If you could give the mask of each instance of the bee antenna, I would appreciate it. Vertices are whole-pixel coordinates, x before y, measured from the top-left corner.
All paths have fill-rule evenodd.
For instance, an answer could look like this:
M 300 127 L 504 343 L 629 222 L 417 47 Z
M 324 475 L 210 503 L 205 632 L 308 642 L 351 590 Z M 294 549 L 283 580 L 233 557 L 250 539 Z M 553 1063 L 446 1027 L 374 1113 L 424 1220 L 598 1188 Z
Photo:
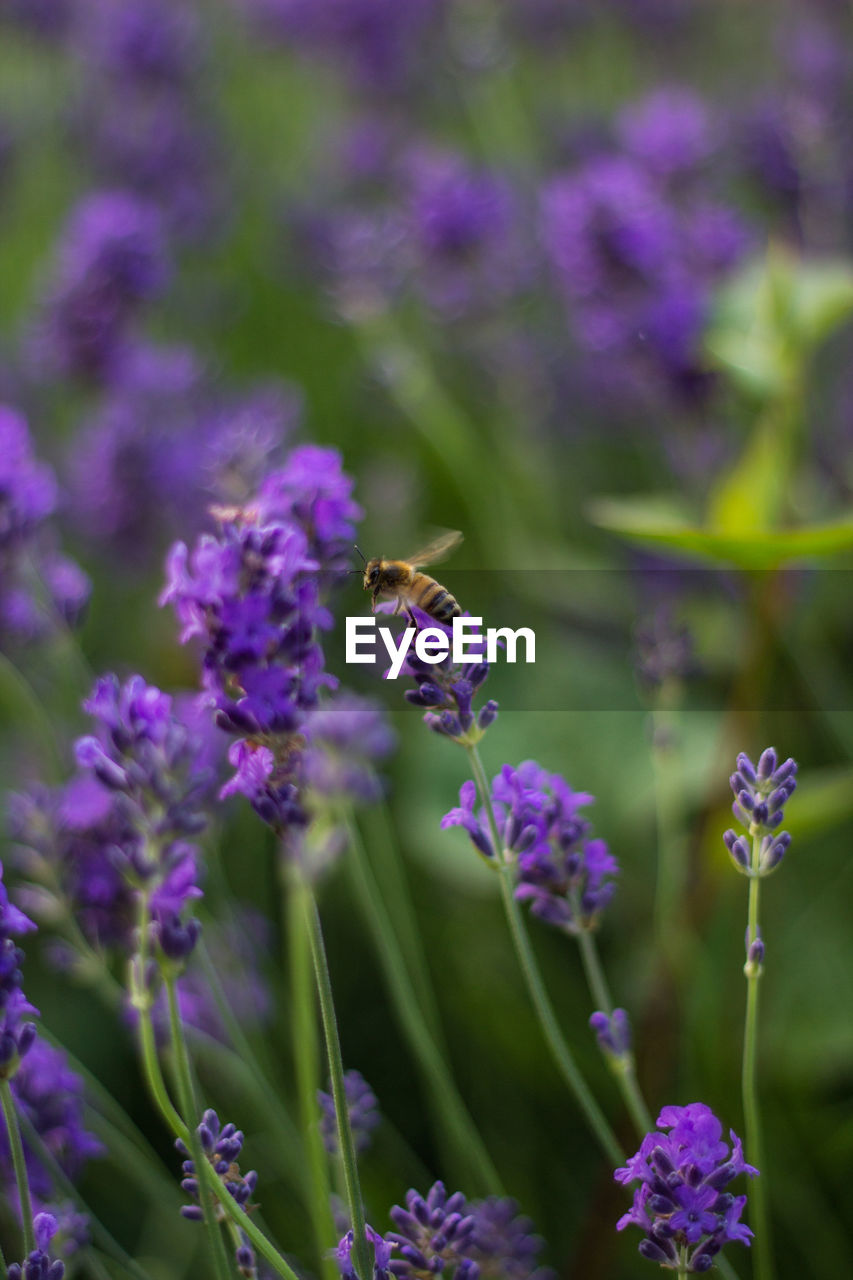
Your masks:
M 357 544 L 354 544 L 354 548 L 362 560 L 366 566 L 367 561 L 365 556 L 361 551 Z

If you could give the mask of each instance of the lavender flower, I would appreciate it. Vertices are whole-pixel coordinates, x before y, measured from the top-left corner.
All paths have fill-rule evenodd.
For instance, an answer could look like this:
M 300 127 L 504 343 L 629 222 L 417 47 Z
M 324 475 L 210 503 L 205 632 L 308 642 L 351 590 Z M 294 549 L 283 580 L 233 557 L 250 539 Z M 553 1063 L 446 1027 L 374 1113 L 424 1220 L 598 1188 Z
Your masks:
M 57 1260 L 52 1262 L 49 1255 L 50 1242 L 58 1230 L 57 1218 L 48 1213 L 41 1213 L 36 1215 L 33 1221 L 33 1227 L 37 1248 L 21 1263 L 14 1263 L 7 1269 L 7 1280 L 62 1280 L 65 1273 L 64 1262 Z
M 114 861 L 131 888 L 148 894 L 155 920 L 168 927 L 190 899 L 200 896 L 196 850 L 191 840 L 207 825 L 203 805 L 210 778 L 205 768 L 199 768 L 198 742 L 174 713 L 171 697 L 133 675 L 122 685 L 113 674 L 100 678 L 84 707 L 96 720 L 97 734 L 78 739 L 75 745 L 77 762 L 112 793 L 116 812 L 131 830 L 130 838 L 113 852 Z
M 357 1152 L 363 1152 L 369 1148 L 373 1132 L 380 1122 L 377 1098 L 361 1073 L 355 1070 L 348 1070 L 344 1078 L 349 1120 Z M 317 1091 L 321 1110 L 320 1128 L 326 1150 L 333 1156 L 338 1152 L 337 1121 L 334 1099 L 330 1092 Z
M 443 0 L 239 0 L 266 33 L 287 41 L 307 52 L 330 59 L 342 65 L 357 86 L 376 94 L 410 87 L 420 52 L 443 8 Z
M 85 197 L 72 212 L 60 240 L 53 278 L 43 305 L 43 313 L 34 340 L 33 354 L 41 377 L 45 367 L 60 376 L 74 375 L 101 381 L 109 377 L 128 340 L 130 323 L 141 305 L 164 290 L 169 274 L 162 223 L 156 207 L 121 190 L 106 190 Z
M 476 1217 L 470 1211 L 465 1197 L 460 1191 L 449 1196 L 442 1182 L 435 1182 L 425 1198 L 412 1189 L 406 1194 L 406 1207 L 393 1206 L 390 1216 L 397 1229 L 386 1236 L 386 1241 L 397 1248 L 400 1256 L 390 1261 L 387 1268 L 393 1276 L 416 1277 L 422 1274 L 445 1276 L 447 1280 L 477 1280 L 479 1268 L 472 1255 Z
M 250 1202 L 257 1184 L 257 1173 L 253 1171 L 242 1174 L 237 1163 L 245 1138 L 232 1122 L 222 1126 L 216 1112 L 210 1109 L 205 1112 L 197 1131 L 204 1156 L 227 1191 L 241 1208 L 249 1212 L 252 1206 Z M 183 1177 L 181 1185 L 193 1203 L 181 1207 L 181 1216 L 196 1221 L 203 1221 L 203 1215 L 200 1203 L 201 1187 L 195 1164 L 185 1144 L 178 1138 L 175 1145 L 180 1154 L 185 1157 L 182 1167 Z M 255 1258 L 247 1237 L 241 1232 L 235 1255 L 238 1270 L 242 1276 L 254 1276 Z M 228 1216 L 217 1200 L 213 1209 L 218 1222 L 225 1222 Z
M 589 1025 L 594 1030 L 600 1048 L 606 1057 L 622 1062 L 631 1054 L 632 1036 L 631 1027 L 626 1010 L 617 1007 L 609 1014 L 602 1011 L 596 1011 L 590 1016 Z
M 595 928 L 599 917 L 613 896 L 619 866 L 602 839 L 585 840 L 591 825 L 578 812 L 594 800 L 590 794 L 574 791 L 559 775 L 550 775 L 534 761 L 526 761 L 516 769 L 506 764 L 493 781 L 491 797 L 501 848 L 495 851 L 486 816 L 475 812 L 477 793 L 473 782 L 465 782 L 460 791 L 460 806 L 449 811 L 442 820 L 441 827 L 463 826 L 477 849 L 485 858 L 514 855 L 517 868 L 516 898 L 530 901 L 533 914 L 571 934 Z
M 536 1233 L 530 1219 L 520 1214 L 517 1202 L 513 1199 L 493 1196 L 473 1206 L 474 1224 L 472 1242 L 472 1257 L 478 1262 L 480 1280 L 556 1280 L 556 1274 L 550 1268 L 538 1266 L 538 1257 L 544 1242 Z
M 350 552 L 356 531 L 355 522 L 362 517 L 362 510 L 352 498 L 353 481 L 343 472 L 341 456 L 337 450 L 304 444 L 293 450 L 282 469 L 271 472 L 261 484 L 256 500 L 259 518 L 263 525 L 278 523 L 296 525 L 306 534 L 308 556 L 326 571 L 342 571 L 348 566 Z
M 58 502 L 58 488 L 52 470 L 35 459 L 26 421 L 10 407 L 0 405 L 0 645 L 7 637 L 19 641 L 39 638 L 52 629 L 51 609 L 70 625 L 78 620 L 88 599 L 90 583 L 78 566 L 58 553 L 46 537 L 48 517 L 53 514 Z
M 393 1245 L 388 1243 L 370 1226 L 366 1224 L 365 1232 L 368 1245 L 373 1251 L 374 1259 L 373 1280 L 392 1280 L 392 1274 L 389 1267 Z M 350 1229 L 341 1239 L 336 1249 L 335 1258 L 341 1272 L 342 1280 L 359 1280 L 352 1261 L 352 1255 L 354 1244 L 354 1232 Z
M 739 1221 L 747 1196 L 735 1196 L 724 1190 L 741 1172 L 755 1177 L 758 1171 L 744 1161 L 741 1140 L 730 1130 L 731 1148 L 722 1138 L 722 1125 L 706 1104 L 695 1103 L 682 1107 L 663 1107 L 656 1124 L 670 1133 L 650 1132 L 627 1165 L 615 1170 L 614 1179 L 626 1185 L 637 1182 L 632 1209 L 617 1222 L 617 1231 L 636 1224 L 647 1234 L 638 1249 L 643 1256 L 669 1270 L 685 1266 L 689 1274 L 709 1271 L 719 1250 L 730 1240 L 748 1244 L 753 1232 Z
M 411 260 L 411 276 L 414 289 L 446 319 L 464 318 L 506 302 L 529 278 L 529 264 L 519 239 L 518 216 L 509 182 L 497 175 L 475 169 L 461 155 L 416 147 L 405 158 L 404 222 Z
M 306 744 L 301 765 L 303 784 L 315 793 L 329 800 L 347 799 L 356 802 L 375 802 L 381 798 L 382 788 L 373 764 L 388 754 L 394 746 L 395 737 L 380 706 L 367 699 L 344 693 L 325 701 L 307 716 L 305 727 Z
M 35 924 L 9 900 L 7 891 L 2 879 L 2 865 L 0 865 L 0 1076 L 7 1078 L 14 1076 L 22 1060 L 32 1047 L 36 1032 L 35 1026 L 27 1017 L 37 1012 L 27 1000 L 22 989 L 23 976 L 21 971 L 24 955 L 13 939 L 37 928 Z
M 197 15 L 187 8 L 176 9 L 163 0 L 139 0 L 117 7 L 99 0 L 90 0 L 83 10 L 76 40 L 82 56 L 91 67 L 106 73 L 125 84 L 134 83 L 182 85 L 197 67 L 200 56 L 200 27 Z
M 775 749 L 767 748 L 761 755 L 756 766 L 744 752 L 737 757 L 737 769 L 729 781 L 735 797 L 732 808 L 735 817 L 747 831 L 748 835 L 759 842 L 757 862 L 754 866 L 752 847 L 746 837 L 729 828 L 723 837 L 735 867 L 744 874 L 761 876 L 769 874 L 778 866 L 791 843 L 790 833 L 777 831 L 784 819 L 784 806 L 796 788 L 797 763 L 790 757 L 780 764 Z
M 84 1081 L 69 1067 L 66 1054 L 37 1036 L 10 1083 L 19 1111 L 30 1123 L 46 1149 L 69 1179 L 76 1180 L 89 1160 L 103 1154 L 103 1146 L 84 1126 Z M 43 1163 L 39 1150 L 32 1146 L 25 1130 L 23 1140 L 30 1187 L 34 1197 L 43 1204 L 51 1200 L 56 1192 L 51 1169 Z M 0 1148 L 4 1147 L 5 1138 L 0 1141 Z
M 405 691 L 405 699 L 413 705 L 427 709 L 423 722 L 437 733 L 463 743 L 476 743 L 497 717 L 498 703 L 490 699 L 476 712 L 473 706 L 474 695 L 489 675 L 489 665 L 483 657 L 461 665 L 452 662 L 452 649 L 440 663 L 424 663 L 411 648 L 402 666 L 402 673 L 415 681 L 417 689 Z M 438 627 L 451 636 L 452 628 L 436 621 L 415 607 L 412 611 L 419 629 Z M 393 605 L 378 605 L 376 612 L 391 611 Z M 472 640 L 467 647 L 476 649 L 478 645 Z M 484 638 L 479 649 L 486 647 Z
M 672 96 L 653 99 L 626 110 L 622 127 L 627 146 L 594 156 L 573 172 L 550 181 L 542 197 L 543 240 L 575 319 L 575 335 L 588 357 L 606 357 L 612 382 L 613 358 L 623 360 L 625 389 L 665 390 L 681 399 L 694 399 L 704 392 L 708 380 L 701 363 L 699 339 L 708 316 L 712 286 L 741 256 L 749 239 L 737 214 L 702 188 L 671 186 L 669 179 L 698 164 L 712 146 L 712 132 L 699 101 L 677 96 L 677 112 L 672 112 Z

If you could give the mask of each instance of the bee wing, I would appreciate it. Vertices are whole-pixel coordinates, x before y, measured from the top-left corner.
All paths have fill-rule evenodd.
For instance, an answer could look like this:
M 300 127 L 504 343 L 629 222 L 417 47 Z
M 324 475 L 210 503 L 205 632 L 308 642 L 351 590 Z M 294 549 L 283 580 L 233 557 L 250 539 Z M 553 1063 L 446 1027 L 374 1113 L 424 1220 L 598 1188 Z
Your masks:
M 463 540 L 463 534 L 458 531 L 448 531 L 437 537 L 424 548 L 413 555 L 406 558 L 407 562 L 417 568 L 421 568 L 438 563 L 446 559 Z

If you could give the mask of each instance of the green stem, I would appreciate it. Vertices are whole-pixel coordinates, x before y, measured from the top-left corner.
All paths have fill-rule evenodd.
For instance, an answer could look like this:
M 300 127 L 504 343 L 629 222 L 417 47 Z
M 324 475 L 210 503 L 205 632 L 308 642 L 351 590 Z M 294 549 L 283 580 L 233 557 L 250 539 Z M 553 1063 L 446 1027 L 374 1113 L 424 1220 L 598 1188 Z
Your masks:
M 472 1118 L 459 1094 L 451 1073 L 431 1031 L 415 990 L 395 929 L 357 828 L 350 819 L 348 826 L 351 849 L 347 863 L 358 900 L 372 934 L 390 997 L 403 1032 L 420 1067 L 434 1103 L 436 1117 L 444 1129 L 446 1140 L 463 1168 L 468 1171 L 468 1185 L 482 1194 L 503 1194 L 500 1178 Z
M 751 1188 L 753 1222 L 755 1234 L 754 1255 L 757 1280 L 772 1280 L 774 1273 L 772 1245 L 769 1232 L 769 1219 L 767 1201 L 767 1176 L 764 1159 L 757 1084 L 757 1045 L 758 1033 L 760 965 L 751 961 L 748 953 L 745 968 L 747 987 L 742 1076 L 742 1089 L 745 1124 L 745 1146 L 748 1160 L 759 1169 L 760 1175 Z M 753 833 L 753 839 L 748 901 L 747 953 L 759 936 L 760 853 L 761 847 L 761 833 Z
M 360 1280 L 369 1280 L 373 1273 L 373 1267 L 367 1242 L 364 1210 L 354 1142 L 349 1117 L 344 1078 L 344 1071 L 329 969 L 318 908 L 311 886 L 304 882 L 303 907 L 315 973 L 336 1114 L 339 1152 L 343 1168 L 349 1212 L 354 1238 L 353 1253 L 356 1273 Z
M 320 1083 L 318 1033 L 316 1019 L 316 1001 L 310 936 L 306 927 L 307 887 L 299 876 L 284 869 L 282 875 L 285 882 L 292 1006 L 292 1038 L 301 1126 L 307 1161 L 310 1188 L 309 1207 L 317 1255 L 325 1275 L 332 1280 L 338 1275 L 337 1267 L 328 1252 L 336 1240 L 330 1197 L 329 1162 L 320 1131 L 317 1090 Z
M 502 899 L 517 956 L 544 1035 L 556 1064 L 607 1158 L 614 1166 L 623 1163 L 625 1158 L 615 1135 L 582 1075 L 562 1034 L 531 945 L 522 914 L 515 897 L 511 863 L 501 841 L 491 800 L 491 792 L 476 745 L 467 745 L 466 749 L 469 755 L 475 780 L 486 811 L 496 855 L 500 860 L 499 870 Z
M 625 1104 L 640 1138 L 644 1137 L 653 1127 L 651 1115 L 637 1080 L 633 1055 L 629 1050 L 612 1061 L 613 1071 Z M 577 938 L 587 980 L 595 1006 L 611 1017 L 613 1006 L 597 947 L 594 933 L 589 930 L 581 930 Z
M 200 1170 L 208 1162 L 199 1137 L 197 1125 L 201 1118 L 193 1082 L 190 1062 L 182 1027 L 176 989 L 176 979 L 170 974 L 165 979 L 169 1011 L 170 1036 L 175 1063 L 178 1092 L 181 1110 L 189 1128 L 189 1148 L 201 1184 Z M 211 1199 L 199 1185 L 199 1200 L 213 1258 L 215 1273 L 219 1280 L 229 1280 L 232 1270 L 224 1248 L 222 1236 Z
M 233 1057 L 247 1079 L 260 1091 L 267 1114 L 273 1119 L 279 1130 L 277 1146 L 281 1149 L 280 1159 L 282 1167 L 297 1186 L 307 1205 L 309 1199 L 301 1150 L 302 1142 L 299 1130 L 270 1080 L 246 1034 L 232 1010 L 202 935 L 197 945 L 197 952 L 225 1029 L 235 1051 Z M 210 1047 L 218 1058 L 222 1053 L 222 1045 L 194 1031 L 194 1038 L 198 1037 L 203 1046 Z
M 14 1099 L 8 1077 L 0 1080 L 0 1095 L 9 1145 L 20 1203 L 25 1256 L 29 1255 L 35 1248 L 32 1207 L 27 1170 Z
M 225 1212 L 244 1232 L 253 1246 L 272 1266 L 276 1273 L 285 1280 L 299 1280 L 298 1276 L 254 1222 L 237 1203 L 225 1187 L 206 1159 L 201 1166 L 201 1176 Z M 143 1072 L 151 1094 L 163 1118 L 176 1137 L 189 1147 L 189 1131 L 180 1116 L 170 1102 L 157 1057 L 149 1006 L 140 1009 L 140 1022 Z

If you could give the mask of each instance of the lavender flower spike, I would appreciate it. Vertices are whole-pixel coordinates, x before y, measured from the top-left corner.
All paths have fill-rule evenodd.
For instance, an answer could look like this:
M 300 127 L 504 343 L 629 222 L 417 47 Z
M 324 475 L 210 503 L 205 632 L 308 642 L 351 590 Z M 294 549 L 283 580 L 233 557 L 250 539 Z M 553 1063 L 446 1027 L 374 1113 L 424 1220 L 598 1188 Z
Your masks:
M 374 1259 L 373 1280 L 393 1280 L 389 1267 L 393 1245 L 389 1243 L 370 1226 L 366 1225 L 365 1229 L 368 1246 L 373 1249 Z M 354 1232 L 350 1229 L 340 1241 L 335 1253 L 335 1259 L 341 1272 L 342 1280 L 357 1280 L 357 1275 L 352 1262 L 352 1255 L 354 1243 Z
M 349 1119 L 357 1152 L 363 1152 L 369 1147 L 372 1134 L 380 1121 L 377 1098 L 361 1073 L 355 1070 L 350 1070 L 345 1073 L 344 1081 Z M 326 1149 L 332 1156 L 338 1152 L 337 1124 L 334 1100 L 330 1093 L 318 1091 L 318 1099 L 322 1111 L 320 1123 L 321 1132 Z
M 475 1219 L 463 1194 L 458 1192 L 448 1196 L 443 1183 L 436 1181 L 425 1198 L 412 1189 L 406 1194 L 406 1209 L 395 1205 L 390 1215 L 398 1231 L 387 1234 L 386 1241 L 398 1247 L 401 1256 L 390 1261 L 389 1271 L 395 1276 L 415 1278 L 425 1274 L 446 1275 L 454 1280 L 475 1280 L 479 1275 L 479 1267 L 473 1256 Z
M 739 834 L 731 829 L 726 831 L 723 838 L 736 869 L 749 876 L 766 876 L 776 869 L 791 843 L 790 833 L 777 831 L 784 819 L 784 807 L 796 787 L 797 764 L 791 757 L 780 764 L 775 749 L 767 747 L 755 765 L 745 753 L 738 755 L 736 771 L 729 780 L 735 798 L 732 807 L 735 818 L 746 830 L 746 834 Z M 757 858 L 754 857 L 752 841 L 758 841 Z
M 65 1273 L 64 1263 L 59 1260 L 51 1262 L 49 1255 L 49 1244 L 58 1229 L 57 1219 L 52 1215 L 47 1213 L 38 1213 L 34 1219 L 33 1227 L 37 1248 L 21 1263 L 15 1263 L 8 1267 L 7 1280 L 61 1280 Z
M 664 1106 L 657 1120 L 658 1127 L 670 1132 L 653 1131 L 645 1136 L 637 1153 L 613 1175 L 617 1181 L 626 1185 L 638 1181 L 631 1210 L 618 1220 L 617 1231 L 631 1225 L 639 1226 L 646 1234 L 638 1249 L 641 1255 L 667 1269 L 676 1270 L 685 1265 L 689 1274 L 709 1271 L 724 1244 L 735 1241 L 749 1245 L 753 1232 L 739 1220 L 746 1204 L 746 1195 L 734 1196 L 724 1189 L 741 1173 L 756 1177 L 759 1171 L 745 1162 L 741 1143 L 734 1131 L 730 1131 L 731 1147 L 722 1138 L 722 1125 L 707 1105 L 695 1102 L 684 1107 Z
M 204 1114 L 197 1131 L 204 1155 L 225 1188 L 239 1206 L 248 1212 L 251 1208 L 250 1200 L 257 1183 L 257 1174 L 254 1170 L 242 1175 L 237 1160 L 243 1145 L 243 1135 L 232 1122 L 222 1126 L 216 1112 L 209 1108 Z M 182 1188 L 190 1197 L 192 1202 L 181 1209 L 182 1217 L 199 1222 L 204 1218 L 199 1200 L 200 1183 L 195 1164 L 183 1142 L 179 1138 L 174 1145 L 184 1158 Z M 243 1232 L 234 1254 L 240 1274 L 246 1277 L 255 1277 L 255 1257 L 248 1240 Z M 217 1220 L 223 1223 L 228 1216 L 217 1200 L 214 1210 Z

